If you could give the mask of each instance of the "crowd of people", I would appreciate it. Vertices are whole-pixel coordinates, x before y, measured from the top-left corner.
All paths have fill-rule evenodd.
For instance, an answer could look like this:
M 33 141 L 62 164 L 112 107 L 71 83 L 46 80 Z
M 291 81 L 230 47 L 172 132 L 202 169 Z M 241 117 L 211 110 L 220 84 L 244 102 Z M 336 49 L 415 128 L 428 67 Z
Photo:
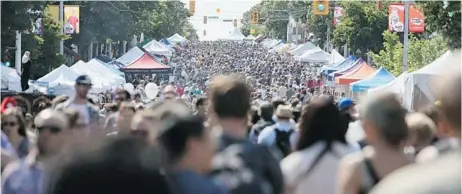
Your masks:
M 142 94 L 120 89 L 113 94 L 106 95 L 110 102 L 103 105 L 87 97 L 93 83 L 87 75 L 80 75 L 75 82 L 75 96 L 59 96 L 43 106 L 35 116 L 24 111 L 10 99 L 3 100 L 1 112 L 1 146 L 2 194 L 9 194 L 139 193 L 186 194 L 303 194 L 308 193 L 327 194 L 390 193 L 423 194 L 460 193 L 461 73 L 450 74 L 440 81 L 445 84 L 436 93 L 437 102 L 424 109 L 415 112 L 404 109 L 395 95 L 390 93 L 373 94 L 361 102 L 361 107 L 355 107 L 356 102 L 347 97 L 336 99 L 328 87 L 323 87 L 314 71 L 305 70 L 300 63 L 292 61 L 288 56 L 270 54 L 258 45 L 245 43 L 217 42 L 191 42 L 186 49 L 178 52 L 172 59 L 177 77 L 174 83 L 160 84 L 161 90 L 159 97 L 146 104 L 142 99 Z

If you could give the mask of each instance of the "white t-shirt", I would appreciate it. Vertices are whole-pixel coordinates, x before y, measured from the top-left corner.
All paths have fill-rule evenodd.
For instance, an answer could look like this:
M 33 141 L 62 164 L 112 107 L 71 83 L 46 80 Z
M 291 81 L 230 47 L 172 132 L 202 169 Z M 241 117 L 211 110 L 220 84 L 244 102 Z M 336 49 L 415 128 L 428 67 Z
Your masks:
M 282 97 L 286 97 L 287 93 L 287 88 L 284 86 L 280 86 L 279 89 L 279 97 L 284 98 Z
M 85 104 L 79 104 L 72 103 L 69 107 L 74 109 L 79 112 L 79 114 L 86 124 L 90 124 L 90 117 L 87 105 Z

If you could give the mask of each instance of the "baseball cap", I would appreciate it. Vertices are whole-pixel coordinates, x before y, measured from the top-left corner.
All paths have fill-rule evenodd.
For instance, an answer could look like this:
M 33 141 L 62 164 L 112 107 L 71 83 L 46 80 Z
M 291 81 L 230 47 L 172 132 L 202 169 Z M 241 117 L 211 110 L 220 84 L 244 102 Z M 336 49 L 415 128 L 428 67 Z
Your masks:
M 80 75 L 82 76 L 78 76 L 75 82 L 77 83 L 75 84 L 83 84 L 92 85 L 90 77 L 86 75 Z
M 354 105 L 354 103 L 352 99 L 350 98 L 343 98 L 339 101 L 338 105 L 339 109 L 344 110 L 342 109 L 346 109 Z

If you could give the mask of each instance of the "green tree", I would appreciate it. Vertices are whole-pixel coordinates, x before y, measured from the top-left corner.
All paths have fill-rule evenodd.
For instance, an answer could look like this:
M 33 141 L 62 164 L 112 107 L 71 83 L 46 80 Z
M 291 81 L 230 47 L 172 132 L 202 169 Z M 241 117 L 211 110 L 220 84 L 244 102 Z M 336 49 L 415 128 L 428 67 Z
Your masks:
M 340 2 L 340 4 L 345 10 L 340 22 L 333 32 L 333 43 L 336 45 L 340 45 L 347 44 L 352 52 L 360 51 L 360 55 L 367 53 L 368 51 L 379 52 L 383 47 L 384 38 L 382 36 L 383 31 L 388 27 L 387 9 L 377 9 L 377 2 L 351 1 Z M 384 7 L 386 7 L 388 3 L 384 3 Z
M 412 35 L 409 40 L 408 55 L 408 71 L 411 72 L 421 68 L 424 66 L 429 64 L 433 61 L 439 57 L 449 49 L 443 37 L 441 36 L 437 36 L 430 39 L 420 39 Z M 384 41 L 384 49 L 376 53 L 370 52 L 371 57 L 376 65 L 384 67 L 397 76 L 402 73 L 403 58 L 403 46 L 400 42 L 398 35 L 387 30 L 383 33 Z
M 447 5 L 442 1 L 418 1 L 417 4 L 423 11 L 425 15 L 425 20 L 426 30 L 432 31 L 442 35 L 447 40 L 449 48 L 461 48 L 461 4 L 460 0 L 458 1 L 446 1 Z

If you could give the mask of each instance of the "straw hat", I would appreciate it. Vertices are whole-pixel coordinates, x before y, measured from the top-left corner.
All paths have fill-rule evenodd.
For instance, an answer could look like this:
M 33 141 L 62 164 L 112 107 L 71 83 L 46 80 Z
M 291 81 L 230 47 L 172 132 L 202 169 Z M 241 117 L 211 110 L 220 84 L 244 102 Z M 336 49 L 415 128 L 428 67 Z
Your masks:
M 291 106 L 285 105 L 279 105 L 277 108 L 276 112 L 276 116 L 282 118 L 289 118 L 289 119 L 293 117 L 293 112 L 292 114 Z

